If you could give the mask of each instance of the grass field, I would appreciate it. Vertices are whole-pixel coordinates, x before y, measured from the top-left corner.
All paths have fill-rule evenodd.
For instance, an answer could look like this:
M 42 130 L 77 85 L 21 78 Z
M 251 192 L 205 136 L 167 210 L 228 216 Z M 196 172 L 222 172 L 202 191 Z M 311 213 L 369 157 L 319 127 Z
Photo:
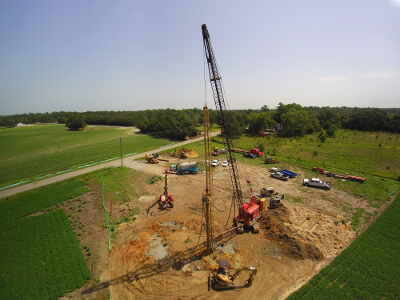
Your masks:
M 271 155 L 282 161 L 286 161 L 301 166 L 312 167 L 314 166 L 321 167 L 334 172 L 341 173 L 350 171 L 355 175 L 365 176 L 372 175 L 379 177 L 394 179 L 400 179 L 400 139 L 399 135 L 387 133 L 375 133 L 343 130 L 339 130 L 334 138 L 327 138 L 326 142 L 322 143 L 317 141 L 317 134 L 312 135 L 308 135 L 302 138 L 294 138 L 288 139 L 272 137 L 271 138 L 247 137 L 240 139 L 238 146 L 247 149 L 261 146 L 267 155 Z
M 114 158 L 121 157 L 120 136 L 122 140 L 122 149 L 123 155 L 142 152 L 165 145 L 170 144 L 171 140 L 155 138 L 146 135 L 134 134 L 128 129 L 124 129 L 96 126 L 91 126 L 82 131 L 75 132 L 66 130 L 65 125 L 37 125 L 0 130 L 0 188 L 26 180 L 36 180 L 43 176 L 77 168 L 77 167 Z
M 400 224 L 400 194 L 394 201 L 370 227 L 361 235 L 330 264 L 313 277 L 310 282 L 291 295 L 288 299 L 400 299 Z
M 234 147 L 248 150 L 255 147 L 263 149 L 265 154 L 278 159 L 280 163 L 272 165 L 266 164 L 260 159 L 243 158 L 239 153 L 236 158 L 246 163 L 257 165 L 267 168 L 274 167 L 290 169 L 294 171 L 303 171 L 306 177 L 320 177 L 324 180 L 331 181 L 333 187 L 345 191 L 353 196 L 360 197 L 372 208 L 378 208 L 390 199 L 388 195 L 400 186 L 399 180 L 400 174 L 400 142 L 398 135 L 386 133 L 371 133 L 343 130 L 339 130 L 335 138 L 329 138 L 325 143 L 317 142 L 317 134 L 311 135 L 297 139 L 290 139 L 274 137 L 269 138 L 263 137 L 243 137 L 238 140 L 234 140 Z M 329 171 L 343 174 L 347 173 L 367 177 L 366 181 L 362 183 L 351 181 L 343 181 L 337 178 L 329 178 L 311 171 L 313 166 L 322 167 Z M 369 219 L 374 215 L 361 209 L 353 210 L 353 228 L 356 229 L 360 225 Z M 199 155 L 199 160 L 204 159 L 204 142 L 198 142 L 185 146 L 195 150 Z M 224 148 L 221 137 L 213 137 L 213 146 Z M 219 159 L 224 160 L 226 156 L 220 156 Z M 301 183 L 298 188 L 302 188 Z

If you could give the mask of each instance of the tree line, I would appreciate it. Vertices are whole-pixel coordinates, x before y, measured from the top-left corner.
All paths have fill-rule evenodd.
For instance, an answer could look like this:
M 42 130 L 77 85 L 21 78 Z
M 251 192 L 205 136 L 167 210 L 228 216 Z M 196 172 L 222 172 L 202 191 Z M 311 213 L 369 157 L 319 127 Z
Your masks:
M 265 104 L 260 110 L 227 110 L 226 121 L 229 125 L 231 138 L 238 138 L 244 133 L 252 134 L 266 131 L 277 130 L 279 135 L 285 137 L 299 137 L 319 131 L 328 137 L 334 137 L 336 130 L 340 128 L 363 131 L 384 131 L 396 133 L 400 133 L 400 109 L 393 108 L 389 109 L 370 108 L 328 107 L 304 107 L 296 103 L 288 104 L 279 103 L 275 109 L 270 109 Z M 204 121 L 203 110 L 198 108 L 177 110 L 168 108 L 139 111 L 88 111 L 83 113 L 62 111 L 58 112 L 34 113 L 5 116 L 0 116 L 0 127 L 14 127 L 19 123 L 29 124 L 44 123 L 56 123 L 65 124 L 72 130 L 79 130 L 87 125 L 132 126 L 136 126 L 143 133 L 178 139 L 182 139 L 188 136 L 195 136 L 198 131 L 196 127 L 202 126 Z M 219 115 L 216 110 L 209 109 L 211 124 L 220 124 Z

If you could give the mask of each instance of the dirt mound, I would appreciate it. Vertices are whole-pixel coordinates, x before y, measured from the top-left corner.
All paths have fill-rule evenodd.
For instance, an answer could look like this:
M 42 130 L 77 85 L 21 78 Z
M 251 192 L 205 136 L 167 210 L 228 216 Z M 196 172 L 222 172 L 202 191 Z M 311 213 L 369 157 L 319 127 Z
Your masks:
M 196 151 L 190 148 L 183 148 L 181 149 L 175 149 L 173 153 L 169 154 L 173 157 L 187 158 L 191 158 L 198 157 L 199 155 Z
M 289 226 L 291 223 L 289 219 L 289 211 L 286 207 L 282 206 L 263 215 L 259 222 L 260 226 L 269 240 L 277 241 L 280 247 L 285 254 L 293 258 L 300 259 L 307 259 L 320 260 L 324 258 L 324 256 L 320 249 L 311 243 L 305 241 L 293 231 Z

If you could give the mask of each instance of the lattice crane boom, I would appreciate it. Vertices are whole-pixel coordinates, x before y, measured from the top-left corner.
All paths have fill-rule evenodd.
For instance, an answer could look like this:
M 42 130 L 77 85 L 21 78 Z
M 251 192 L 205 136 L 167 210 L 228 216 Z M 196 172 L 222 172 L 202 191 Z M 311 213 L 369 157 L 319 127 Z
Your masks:
M 228 156 L 230 173 L 233 189 L 233 196 L 234 204 L 237 204 L 239 209 L 243 204 L 242 190 L 240 184 L 239 175 L 236 160 L 232 151 L 231 150 L 233 147 L 229 137 L 230 135 L 230 127 L 229 120 L 227 120 L 226 107 L 221 80 L 212 47 L 209 34 L 205 23 L 202 26 L 203 43 L 209 72 L 210 81 L 212 88 L 214 101 L 218 112 L 219 112 L 221 120 L 221 130 L 224 146 L 228 152 Z

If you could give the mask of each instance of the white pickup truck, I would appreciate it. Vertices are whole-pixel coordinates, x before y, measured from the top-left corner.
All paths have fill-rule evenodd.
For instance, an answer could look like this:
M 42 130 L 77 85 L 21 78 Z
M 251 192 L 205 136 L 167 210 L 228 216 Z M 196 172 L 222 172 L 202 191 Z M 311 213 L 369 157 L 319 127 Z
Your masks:
M 303 181 L 303 185 L 308 186 L 316 187 L 325 189 L 326 190 L 330 189 L 331 187 L 331 183 L 329 182 L 325 182 L 317 178 L 313 178 L 309 179 L 304 179 Z

